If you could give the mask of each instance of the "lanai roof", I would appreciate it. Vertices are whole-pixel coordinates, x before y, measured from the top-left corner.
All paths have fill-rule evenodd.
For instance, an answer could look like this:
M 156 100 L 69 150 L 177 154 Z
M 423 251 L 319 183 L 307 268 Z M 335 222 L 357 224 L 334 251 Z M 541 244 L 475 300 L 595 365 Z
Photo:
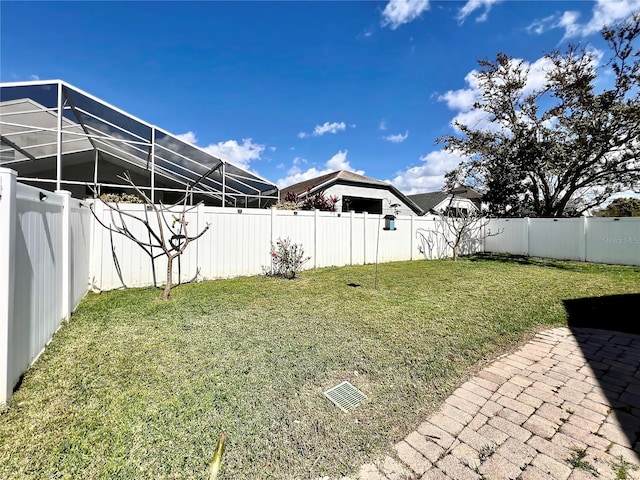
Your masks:
M 113 170 L 117 168 L 129 170 L 148 180 L 149 184 L 141 186 L 154 196 L 154 190 L 183 191 L 188 187 L 214 204 L 237 206 L 265 206 L 278 200 L 278 189 L 275 184 L 199 148 L 162 129 L 135 117 L 63 81 L 53 80 L 0 84 L 0 166 L 17 170 L 20 178 L 44 183 L 59 189 L 69 185 L 115 186 L 122 185 L 116 178 L 98 179 L 98 163 L 105 162 Z M 95 163 L 96 175 L 89 178 L 73 178 L 61 172 L 70 172 L 69 166 Z M 42 171 L 55 172 L 44 178 L 38 175 Z

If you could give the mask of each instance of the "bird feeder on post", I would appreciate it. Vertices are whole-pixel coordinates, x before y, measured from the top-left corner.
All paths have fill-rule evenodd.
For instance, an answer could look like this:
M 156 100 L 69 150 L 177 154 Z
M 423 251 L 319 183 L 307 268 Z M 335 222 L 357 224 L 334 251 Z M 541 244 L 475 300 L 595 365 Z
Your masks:
M 384 230 L 396 230 L 395 225 L 395 216 L 391 214 L 389 214 L 384 217 L 385 223 Z
M 384 216 L 385 224 L 383 230 L 390 231 L 396 231 L 395 222 L 396 216 L 392 214 L 388 214 Z M 375 273 L 374 288 L 378 289 L 377 288 L 378 272 L 378 253 L 379 247 L 380 229 L 378 226 L 378 231 L 376 243 Z M 390 207 L 398 209 L 399 204 L 391 204 Z M 395 212 L 398 213 L 397 209 Z M 382 217 L 378 217 L 379 219 Z

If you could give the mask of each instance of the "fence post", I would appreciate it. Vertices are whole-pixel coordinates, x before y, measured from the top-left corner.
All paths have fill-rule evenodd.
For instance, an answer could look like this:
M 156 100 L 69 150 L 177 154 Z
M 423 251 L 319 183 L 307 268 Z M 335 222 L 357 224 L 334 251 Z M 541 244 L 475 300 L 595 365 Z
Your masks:
M 96 218 L 104 220 L 103 209 L 103 203 L 99 198 L 95 198 L 92 203 L 91 240 L 91 245 L 90 249 L 91 255 L 89 264 L 90 275 L 90 287 L 92 291 L 101 291 L 103 286 L 104 266 L 103 264 L 105 255 L 103 251 L 104 247 L 102 227 Z
M 353 265 L 353 254 L 354 246 L 353 242 L 354 236 L 354 212 L 355 211 L 351 210 L 349 211 L 350 217 L 350 221 L 349 225 L 350 233 L 350 265 Z
M 57 190 L 54 192 L 62 197 L 62 218 L 61 223 L 62 243 L 61 262 L 62 266 L 61 307 L 61 318 L 64 320 L 69 320 L 71 316 L 71 260 L 71 224 L 70 220 L 71 216 L 71 192 L 64 190 Z
M 414 260 L 414 242 L 415 238 L 414 229 L 414 221 L 415 215 L 411 214 L 410 219 L 410 254 L 409 258 L 410 260 Z
M 367 241 L 367 230 L 368 216 L 368 212 L 363 212 L 363 265 L 366 265 L 367 261 L 367 247 L 366 249 Z
M 585 262 L 587 261 L 587 246 L 588 224 L 588 218 L 582 215 L 581 220 L 582 233 L 580 241 L 581 245 L 581 260 Z
M 202 231 L 206 223 L 204 219 L 204 202 L 199 202 L 196 207 L 196 234 Z M 196 257 L 195 268 L 197 273 L 205 254 L 205 250 L 201 248 L 201 242 L 196 240 L 195 245 L 196 253 Z M 201 280 L 204 278 L 204 274 L 200 272 L 199 276 Z M 207 260 L 207 266 L 209 263 L 207 258 Z M 198 279 L 196 276 L 196 282 Z
M 12 353 L 11 346 L 13 341 L 14 300 L 16 207 L 17 172 L 9 169 L 0 168 L 0 261 L 2 265 L 0 269 L 0 404 L 6 404 L 11 395 L 13 389 L 12 360 Z
M 530 252 L 530 219 L 529 217 L 525 217 L 525 228 L 526 230 L 524 238 L 525 242 L 524 254 L 528 257 Z
M 318 259 L 317 261 L 318 253 L 318 224 L 319 210 L 315 208 L 314 213 L 314 230 L 313 245 L 314 253 L 313 257 L 314 261 L 314 269 L 319 267 L 318 266 Z
M 270 227 L 270 247 L 274 242 L 275 220 L 276 219 L 277 209 L 274 205 L 272 208 L 271 206 Z

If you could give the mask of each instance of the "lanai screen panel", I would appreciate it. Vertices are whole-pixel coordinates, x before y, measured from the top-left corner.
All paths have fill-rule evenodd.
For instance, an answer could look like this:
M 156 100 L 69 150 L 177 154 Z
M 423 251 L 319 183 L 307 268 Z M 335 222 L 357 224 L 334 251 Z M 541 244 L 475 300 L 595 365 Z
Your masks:
M 21 174 L 21 170 L 32 173 L 41 165 L 50 170 L 57 160 L 59 140 L 62 154 L 61 167 L 69 166 L 70 155 L 74 154 L 72 165 L 96 163 L 96 173 L 102 160 L 125 170 L 132 169 L 138 172 L 140 178 L 147 178 L 147 185 L 139 185 L 147 190 L 153 187 L 152 175 L 164 185 L 166 190 L 183 190 L 190 186 L 193 192 L 202 194 L 225 205 L 238 205 L 238 198 L 244 206 L 264 206 L 277 200 L 278 193 L 277 186 L 254 174 L 214 156 L 209 153 L 63 82 L 55 81 L 0 85 L 0 165 L 15 169 Z M 61 89 L 62 118 L 59 117 L 58 90 Z M 58 178 L 64 184 L 82 184 L 83 182 L 67 180 Z M 82 179 L 85 184 L 93 184 L 96 178 Z M 110 183 L 123 184 L 116 178 L 111 178 Z

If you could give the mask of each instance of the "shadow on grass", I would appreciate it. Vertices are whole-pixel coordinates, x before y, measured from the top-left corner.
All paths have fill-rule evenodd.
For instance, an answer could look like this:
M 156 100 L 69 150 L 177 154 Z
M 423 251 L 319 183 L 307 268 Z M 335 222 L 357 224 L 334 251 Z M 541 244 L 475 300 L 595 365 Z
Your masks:
M 638 317 L 638 306 L 640 306 L 640 294 L 623 294 L 607 296 L 573 299 L 563 301 L 568 317 L 568 323 L 570 328 L 592 328 L 610 330 L 640 335 L 640 321 Z
M 565 300 L 564 305 L 568 315 L 568 324 L 580 346 L 583 354 L 596 377 L 601 391 L 606 397 L 611 409 L 608 422 L 616 420 L 627 439 L 609 438 L 617 444 L 625 444 L 640 457 L 640 389 L 638 389 L 640 373 L 640 322 L 637 317 L 637 308 L 640 302 L 640 294 L 628 294 Z M 597 433 L 605 438 L 616 429 Z M 616 457 L 622 452 L 609 452 Z
M 579 271 L 584 264 L 579 262 L 571 261 L 567 261 L 538 257 L 533 257 L 521 255 L 505 254 L 480 253 L 466 257 L 471 261 L 495 262 L 545 267 L 549 267 L 571 271 Z

